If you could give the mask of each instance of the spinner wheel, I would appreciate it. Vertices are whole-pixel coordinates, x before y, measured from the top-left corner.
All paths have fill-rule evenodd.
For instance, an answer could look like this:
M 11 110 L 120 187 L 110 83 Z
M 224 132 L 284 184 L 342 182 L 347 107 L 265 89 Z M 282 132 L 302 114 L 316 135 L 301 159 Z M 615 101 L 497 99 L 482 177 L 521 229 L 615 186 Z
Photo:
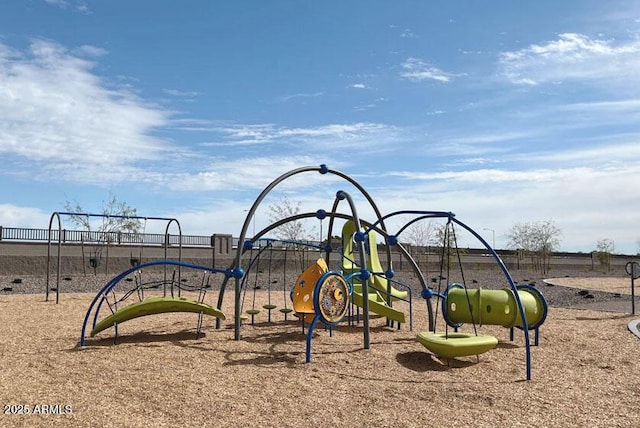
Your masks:
M 323 322 L 330 324 L 334 324 L 340 321 L 345 315 L 348 309 L 349 297 L 349 288 L 343 276 L 336 272 L 326 272 L 318 281 L 315 291 L 314 302 L 316 313 L 320 315 Z

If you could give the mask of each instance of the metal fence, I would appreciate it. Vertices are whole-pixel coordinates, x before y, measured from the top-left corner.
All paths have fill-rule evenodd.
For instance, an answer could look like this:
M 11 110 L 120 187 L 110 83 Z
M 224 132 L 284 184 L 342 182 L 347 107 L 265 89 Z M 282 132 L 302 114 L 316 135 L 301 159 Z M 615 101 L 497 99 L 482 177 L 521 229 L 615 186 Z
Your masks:
M 163 246 L 167 237 L 169 246 L 179 245 L 180 236 L 175 234 L 166 235 L 159 233 L 144 233 L 106 232 L 62 229 L 60 233 L 60 242 L 65 243 L 82 243 L 86 244 L 99 243 L 105 243 L 123 245 L 156 245 Z M 59 239 L 59 231 L 55 229 L 25 228 L 4 227 L 0 225 L 0 241 L 47 242 L 50 234 L 52 242 L 57 243 Z M 212 247 L 213 236 L 193 235 L 186 235 L 182 234 L 182 246 L 191 247 Z M 274 248 L 284 248 L 293 244 L 283 241 L 265 239 L 254 242 L 254 248 L 262 248 L 271 244 Z M 308 240 L 310 241 L 298 241 L 296 246 L 319 246 L 321 242 Z M 232 237 L 232 247 L 237 249 L 239 237 Z
M 73 230 L 64 229 L 60 232 L 56 229 L 20 228 L 6 227 L 0 226 L 0 241 L 14 241 L 37 242 L 48 241 L 50 236 L 52 242 L 75 243 L 106 243 L 128 245 L 164 245 L 166 238 L 169 245 L 179 245 L 180 241 L 180 235 L 171 234 L 147 233 L 108 232 Z M 212 242 L 211 236 L 191 235 L 181 235 L 182 246 L 210 247 Z
M 95 231 L 62 229 L 60 242 L 72 244 L 79 244 L 106 243 L 122 245 L 154 245 L 163 246 L 168 238 L 168 246 L 180 245 L 180 235 L 156 233 L 99 232 Z M 51 232 L 51 242 L 58 242 L 58 229 L 40 229 L 20 227 L 8 227 L 0 226 L 0 241 L 35 242 L 47 242 Z M 182 247 L 213 247 L 213 236 L 195 235 L 182 235 Z M 554 259 L 571 258 L 594 258 L 595 253 L 553 252 Z M 261 248 L 271 244 L 274 248 L 282 248 L 291 245 L 283 241 L 274 241 L 269 244 L 269 239 L 254 242 L 254 248 Z M 436 248 L 405 245 L 411 253 L 437 252 Z M 468 256 L 477 255 L 488 256 L 487 250 L 483 248 L 465 248 L 465 252 Z M 501 257 L 518 255 L 518 251 L 512 250 L 501 250 L 495 249 Z M 304 245 L 320 247 L 321 243 L 317 241 L 298 241 L 297 246 Z M 232 237 L 232 248 L 238 248 L 239 237 Z M 613 256 L 626 257 L 632 257 L 622 254 Z

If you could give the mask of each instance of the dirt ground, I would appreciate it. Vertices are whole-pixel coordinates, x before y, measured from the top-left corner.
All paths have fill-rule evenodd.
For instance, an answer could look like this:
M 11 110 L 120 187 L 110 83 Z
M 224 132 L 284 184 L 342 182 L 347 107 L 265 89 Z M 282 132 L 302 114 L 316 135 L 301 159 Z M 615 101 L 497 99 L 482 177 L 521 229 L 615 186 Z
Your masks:
M 312 362 L 305 364 L 305 338 L 300 323 L 276 310 L 269 324 L 265 310 L 257 315 L 255 324 L 244 323 L 241 341 L 234 340 L 232 294 L 227 295 L 223 309 L 228 318 L 215 330 L 215 318 L 206 318 L 199 338 L 195 333 L 197 314 L 164 314 L 135 319 L 119 325 L 117 345 L 111 328 L 88 340 L 85 350 L 78 347 L 82 323 L 93 293 L 65 293 L 57 305 L 39 295 L 0 295 L 0 402 L 3 406 L 0 426 L 127 426 L 131 427 L 170 426 L 276 426 L 280 427 L 321 426 L 369 427 L 434 426 L 640 427 L 639 339 L 628 331 L 627 324 L 636 317 L 620 311 L 551 307 L 546 321 L 540 330 L 539 346 L 531 348 L 532 379 L 527 381 L 523 331 L 516 330 L 515 341 L 509 341 L 509 329 L 483 325 L 479 331 L 499 338 L 498 347 L 484 354 L 445 361 L 431 354 L 415 338 L 416 333 L 427 329 L 424 300 L 414 301 L 414 331 L 385 327 L 383 318 L 371 317 L 371 349 L 363 349 L 363 328 L 341 324 L 331 332 L 319 328 L 312 342 Z M 567 286 L 612 292 L 600 279 L 555 278 L 555 288 Z M 256 292 L 256 308 L 268 301 L 267 291 Z M 279 308 L 283 307 L 283 292 L 270 297 Z M 628 278 L 611 279 L 624 288 Z M 443 320 L 438 320 L 438 331 L 446 328 Z M 214 304 L 214 292 L 206 301 Z

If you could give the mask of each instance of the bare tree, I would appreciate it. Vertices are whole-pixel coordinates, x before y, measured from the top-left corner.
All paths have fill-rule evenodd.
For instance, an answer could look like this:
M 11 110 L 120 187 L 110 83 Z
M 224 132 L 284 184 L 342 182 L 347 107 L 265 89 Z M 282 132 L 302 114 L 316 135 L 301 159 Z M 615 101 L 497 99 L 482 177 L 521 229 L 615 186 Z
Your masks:
M 556 227 L 552 220 L 523 223 L 517 223 L 513 225 L 507 235 L 509 241 L 507 247 L 518 250 L 531 257 L 534 268 L 545 274 L 548 272 L 551 255 L 559 246 L 562 233 L 560 229 Z
M 408 226 L 405 231 L 406 235 L 406 241 L 411 245 L 410 249 L 410 253 L 419 265 L 421 261 L 419 256 L 424 255 L 424 268 L 426 269 L 428 265 L 429 251 L 429 247 L 435 244 L 436 239 L 436 229 L 432 221 L 417 221 Z
M 461 239 L 456 229 L 455 224 L 451 222 L 447 222 L 436 226 L 434 231 L 435 239 L 431 242 L 434 242 L 436 246 L 440 248 L 446 258 L 446 266 L 447 270 L 450 270 L 456 260 L 467 252 L 466 249 L 460 247 Z
M 312 240 L 314 228 L 307 229 L 302 220 L 295 220 L 284 223 L 273 231 L 274 235 L 279 239 L 291 241 L 299 241 Z M 273 223 L 299 214 L 301 210 L 301 202 L 293 203 L 285 196 L 279 202 L 269 205 L 269 220 Z
M 95 271 L 100 262 L 105 245 L 109 245 L 117 240 L 118 234 L 123 233 L 139 234 L 142 227 L 142 222 L 136 218 L 137 214 L 137 209 L 130 207 L 125 201 L 118 201 L 110 191 L 107 201 L 103 201 L 100 214 L 103 215 L 97 223 L 91 221 L 91 216 L 79 214 L 69 216 L 71 222 L 86 231 L 84 235 L 87 241 L 91 243 L 93 248 L 90 262 Z M 65 201 L 65 210 L 74 213 L 84 213 L 81 205 L 77 202 L 72 203 Z
M 285 245 L 285 251 L 289 248 L 294 249 L 294 255 L 299 261 L 301 266 L 307 265 L 308 247 L 296 245 L 295 242 L 312 241 L 315 228 L 306 228 L 304 222 L 300 220 L 291 220 L 281 225 L 273 230 L 275 237 L 287 241 L 292 241 L 292 243 Z M 285 196 L 281 198 L 279 202 L 269 205 L 269 211 L 268 215 L 271 223 L 275 223 L 299 214 L 301 210 L 301 202 L 293 203 Z
M 594 252 L 601 266 L 607 271 L 611 271 L 611 259 L 614 252 L 614 241 L 610 239 L 600 239 L 597 243 L 595 252 Z
M 430 219 L 429 221 L 417 221 L 406 228 L 406 239 L 410 244 L 421 247 L 426 247 L 434 244 L 434 240 L 436 239 L 436 231 L 433 223 Z

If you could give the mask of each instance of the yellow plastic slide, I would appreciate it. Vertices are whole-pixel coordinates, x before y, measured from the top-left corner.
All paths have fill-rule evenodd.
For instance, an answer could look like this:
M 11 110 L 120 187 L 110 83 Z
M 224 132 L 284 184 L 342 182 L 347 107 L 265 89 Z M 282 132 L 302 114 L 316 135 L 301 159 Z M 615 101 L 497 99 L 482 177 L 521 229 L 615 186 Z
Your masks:
M 368 293 L 369 301 L 369 310 L 384 317 L 400 323 L 405 323 L 405 313 L 387 305 L 386 301 L 381 297 L 379 292 L 370 292 Z M 352 300 L 355 305 L 359 307 L 363 307 L 364 299 L 362 292 L 362 284 L 354 284 L 354 289 L 352 295 Z
M 369 310 L 382 316 L 400 323 L 405 323 L 405 313 L 388 305 L 386 298 L 388 281 L 384 278 L 374 275 L 370 279 L 370 283 L 375 290 L 370 290 L 368 294 L 369 300 Z M 354 241 L 353 236 L 356 230 L 355 225 L 352 221 L 347 221 L 343 227 L 342 232 L 343 250 L 344 256 L 342 260 L 342 268 L 345 275 L 358 271 L 360 268 L 353 263 L 360 258 L 354 252 Z M 368 269 L 372 272 L 382 272 L 382 269 L 377 250 L 376 232 L 372 230 L 368 233 L 370 251 L 367 255 L 367 263 Z M 353 302 L 356 306 L 363 307 L 364 299 L 362 292 L 362 285 L 359 279 L 353 281 L 354 287 L 352 298 Z M 401 291 L 391 287 L 390 292 L 392 299 L 408 299 L 408 291 Z
M 352 221 L 347 221 L 343 227 L 342 231 L 343 251 L 342 268 L 345 274 L 353 273 L 360 268 L 353 263 L 359 261 L 358 255 L 354 253 L 354 247 L 355 243 L 353 237 L 356 231 L 355 223 Z M 368 234 L 368 242 L 369 252 L 367 255 L 367 263 L 368 269 L 372 272 L 383 272 L 380 261 L 377 248 L 377 233 L 371 229 Z M 373 275 L 370 282 L 373 287 L 380 291 L 383 298 L 387 295 L 388 282 L 386 278 L 381 277 L 377 275 Z M 408 299 L 408 291 L 401 291 L 391 286 L 390 291 L 392 299 Z

